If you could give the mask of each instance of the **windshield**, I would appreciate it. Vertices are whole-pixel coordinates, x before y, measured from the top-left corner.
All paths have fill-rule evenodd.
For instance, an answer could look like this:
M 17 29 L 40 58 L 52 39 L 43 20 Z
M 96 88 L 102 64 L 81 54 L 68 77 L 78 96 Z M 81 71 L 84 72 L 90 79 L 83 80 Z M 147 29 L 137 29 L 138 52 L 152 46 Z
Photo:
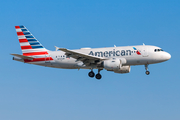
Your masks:
M 156 52 L 165 51 L 163 49 L 155 49 L 154 52 Z

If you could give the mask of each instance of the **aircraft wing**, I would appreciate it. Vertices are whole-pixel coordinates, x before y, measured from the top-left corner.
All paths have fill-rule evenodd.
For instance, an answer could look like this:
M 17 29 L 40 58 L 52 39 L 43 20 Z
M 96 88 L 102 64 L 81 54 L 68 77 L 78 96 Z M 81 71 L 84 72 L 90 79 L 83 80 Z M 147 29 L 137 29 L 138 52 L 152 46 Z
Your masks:
M 81 61 L 85 63 L 95 63 L 96 61 L 100 62 L 98 61 L 105 60 L 104 58 L 93 56 L 83 53 L 72 50 L 71 50 L 64 48 L 59 48 L 55 46 L 56 48 L 56 50 L 60 50 L 64 52 L 65 52 L 66 55 L 71 57 L 77 59 L 77 61 Z
M 11 54 L 11 55 L 24 59 L 34 59 L 34 57 L 25 56 L 23 55 L 15 54 Z

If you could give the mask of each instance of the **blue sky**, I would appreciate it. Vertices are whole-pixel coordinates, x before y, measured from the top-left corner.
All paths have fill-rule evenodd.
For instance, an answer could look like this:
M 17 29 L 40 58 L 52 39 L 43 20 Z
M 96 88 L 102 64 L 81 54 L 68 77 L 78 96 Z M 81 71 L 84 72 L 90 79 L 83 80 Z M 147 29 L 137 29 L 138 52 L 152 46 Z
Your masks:
M 148 1 L 140 0 L 88 0 L 90 1 L 79 0 L 75 1 L 71 0 L 33 0 L 29 1 L 13 0 L 1 1 L 0 8 L 0 25 L 1 52 L 0 87 L 0 119 L 5 120 L 47 120 L 51 119 L 56 120 L 124 120 L 179 120 L 180 102 L 180 76 L 179 72 L 180 64 L 179 46 L 180 42 L 180 1 L 176 0 L 152 0 Z M 160 47 L 171 54 L 172 58 L 166 62 L 148 66 L 151 73 L 149 76 L 145 75 L 145 70 L 144 66 L 132 66 L 130 74 L 116 74 L 112 72 L 102 71 L 103 78 L 99 81 L 88 77 L 89 70 L 69 70 L 50 68 L 26 64 L 18 62 L 12 60 L 10 53 L 16 53 L 21 54 L 21 52 L 14 25 L 25 25 L 40 42 L 48 49 L 55 50 L 54 46 L 63 47 L 71 49 L 77 49 L 83 47 L 90 47 L 94 48 L 101 47 L 121 46 L 132 45 L 140 45 L 144 43 L 148 45 L 155 45 Z

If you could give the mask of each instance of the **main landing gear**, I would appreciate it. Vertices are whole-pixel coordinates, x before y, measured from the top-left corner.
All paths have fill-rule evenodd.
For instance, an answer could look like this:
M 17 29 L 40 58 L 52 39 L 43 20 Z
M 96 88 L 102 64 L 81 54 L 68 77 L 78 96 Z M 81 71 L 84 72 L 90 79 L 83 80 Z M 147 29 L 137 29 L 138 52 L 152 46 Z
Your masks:
M 148 71 L 148 64 L 145 65 L 146 73 L 145 71 L 146 75 L 148 75 L 151 73 Z
M 98 73 L 95 75 L 95 74 L 92 69 L 89 73 L 88 72 L 89 77 L 93 78 L 95 76 L 96 78 L 96 79 L 100 80 L 102 77 L 100 73 L 100 71 L 103 69 L 98 69 Z
M 89 77 L 92 77 L 92 79 L 95 75 L 96 74 L 92 71 L 88 73 Z

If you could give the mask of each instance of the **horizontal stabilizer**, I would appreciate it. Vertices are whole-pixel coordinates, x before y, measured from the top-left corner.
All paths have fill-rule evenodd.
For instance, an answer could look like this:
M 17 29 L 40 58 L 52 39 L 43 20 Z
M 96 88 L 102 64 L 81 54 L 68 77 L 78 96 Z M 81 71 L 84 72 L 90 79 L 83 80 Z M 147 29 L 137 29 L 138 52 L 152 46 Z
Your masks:
M 11 55 L 24 59 L 31 59 L 29 60 L 34 59 L 34 57 L 30 57 L 22 55 L 16 54 L 11 54 Z

